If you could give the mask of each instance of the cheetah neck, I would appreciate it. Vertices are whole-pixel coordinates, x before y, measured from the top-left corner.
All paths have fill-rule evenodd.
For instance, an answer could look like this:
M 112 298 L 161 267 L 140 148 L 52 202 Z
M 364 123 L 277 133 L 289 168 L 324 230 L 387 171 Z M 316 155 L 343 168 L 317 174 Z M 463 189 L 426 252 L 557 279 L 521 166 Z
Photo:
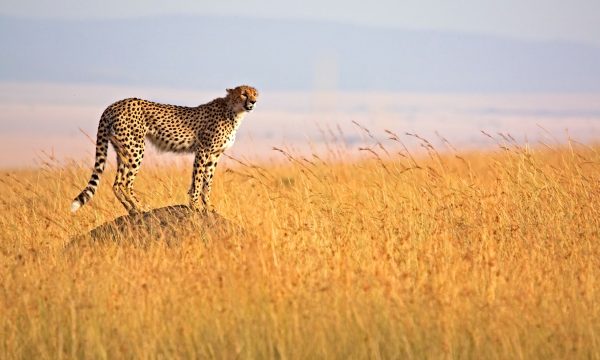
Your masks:
M 233 119 L 232 117 L 233 122 L 238 123 L 240 123 L 245 117 L 247 113 L 248 112 L 242 111 L 244 112 L 234 113 L 233 114 Z

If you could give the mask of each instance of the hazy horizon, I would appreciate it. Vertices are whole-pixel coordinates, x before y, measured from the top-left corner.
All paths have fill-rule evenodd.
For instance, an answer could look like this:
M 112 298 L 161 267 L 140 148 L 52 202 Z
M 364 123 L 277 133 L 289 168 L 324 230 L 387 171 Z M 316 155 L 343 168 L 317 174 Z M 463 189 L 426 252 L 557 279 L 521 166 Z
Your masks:
M 355 123 L 365 127 L 391 151 L 399 147 L 397 142 L 389 140 L 385 129 L 396 133 L 412 151 L 419 151 L 418 141 L 405 133 L 415 133 L 426 138 L 444 151 L 453 151 L 440 141 L 440 135 L 460 150 L 498 148 L 496 144 L 480 132 L 485 131 L 499 138 L 498 133 L 511 134 L 518 142 L 538 146 L 541 140 L 550 145 L 565 144 L 569 136 L 576 141 L 592 142 L 600 138 L 600 94 L 439 94 L 372 92 L 331 92 L 268 92 L 262 94 L 256 110 L 247 117 L 239 130 L 235 146 L 227 152 L 230 156 L 257 161 L 284 159 L 273 147 L 283 148 L 306 155 L 313 153 L 323 155 L 331 145 L 347 146 L 357 156 L 362 155 L 358 148 L 376 145 Z M 216 97 L 224 95 L 224 90 L 206 92 L 153 87 L 137 87 L 70 84 L 0 84 L 0 111 L 3 119 L 0 146 L 0 168 L 29 167 L 41 164 L 48 154 L 53 153 L 60 163 L 68 159 L 93 163 L 94 145 L 86 135 L 94 138 L 99 117 L 104 108 L 118 99 L 135 96 L 161 102 L 190 106 L 198 105 Z M 178 157 L 178 162 L 190 162 L 189 156 L 160 154 L 151 149 L 152 154 L 145 158 L 145 163 L 169 162 Z

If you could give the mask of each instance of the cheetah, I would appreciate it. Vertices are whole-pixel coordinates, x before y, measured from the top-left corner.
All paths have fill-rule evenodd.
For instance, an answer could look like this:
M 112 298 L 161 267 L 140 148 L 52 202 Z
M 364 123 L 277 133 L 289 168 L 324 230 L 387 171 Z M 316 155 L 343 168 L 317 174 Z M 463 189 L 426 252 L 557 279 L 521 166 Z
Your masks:
M 254 109 L 258 96 L 258 91 L 251 86 L 244 85 L 228 90 L 225 97 L 217 98 L 205 104 L 194 107 L 190 107 L 162 104 L 135 98 L 130 98 L 118 101 L 106 108 L 100 119 L 98 128 L 94 169 L 87 185 L 71 204 L 71 211 L 75 212 L 94 196 L 106 163 L 109 140 L 117 154 L 117 172 L 113 187 L 115 195 L 131 215 L 145 211 L 133 190 L 134 180 L 140 168 L 144 153 L 146 139 L 160 150 L 181 153 L 195 153 L 191 186 L 189 190 L 189 204 L 191 208 L 200 211 L 212 210 L 210 202 L 211 186 L 215 169 L 222 153 L 234 144 L 236 132 L 246 114 Z

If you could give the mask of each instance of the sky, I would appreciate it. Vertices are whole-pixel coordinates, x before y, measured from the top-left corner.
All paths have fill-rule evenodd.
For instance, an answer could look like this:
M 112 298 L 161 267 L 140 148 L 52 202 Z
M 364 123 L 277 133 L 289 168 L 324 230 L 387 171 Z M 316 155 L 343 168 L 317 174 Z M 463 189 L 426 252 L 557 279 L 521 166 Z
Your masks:
M 265 0 L 229 0 L 207 1 L 179 0 L 115 0 L 93 1 L 71 0 L 0 0 L 0 16 L 14 18 L 0 24 L 0 47 L 6 51 L 0 59 L 0 150 L 0 169 L 35 166 L 50 157 L 91 161 L 94 150 L 86 134 L 94 138 L 99 115 L 108 104 L 124 97 L 140 97 L 154 101 L 192 106 L 222 95 L 223 89 L 241 81 L 264 86 L 257 110 L 241 128 L 231 155 L 273 157 L 273 147 L 312 152 L 315 146 L 327 146 L 323 134 L 338 128 L 344 132 L 346 145 L 355 150 L 366 140 L 354 122 L 364 125 L 385 142 L 387 129 L 397 133 L 410 145 L 409 132 L 434 140 L 441 134 L 460 148 L 496 146 L 480 132 L 512 134 L 522 142 L 564 143 L 566 138 L 597 143 L 600 131 L 600 0 L 455 0 L 326 0 L 281 1 Z M 239 34 L 239 45 L 249 59 L 240 68 L 227 40 Z M 203 57 L 206 48 L 189 48 L 189 43 L 202 42 L 213 45 L 210 57 Z M 167 51 L 153 53 L 155 42 L 167 44 Z M 45 20 L 116 20 L 107 22 L 52 21 Z M 230 28 L 220 29 L 227 20 Z M 102 51 L 110 45 L 112 52 Z
M 13 1 L 1 0 L 0 5 L 0 14 L 21 17 L 74 19 L 97 18 L 124 18 L 168 15 L 217 15 L 268 18 L 293 18 L 319 20 L 384 27 L 395 27 L 408 29 L 447 30 L 528 39 L 553 41 L 564 40 L 592 44 L 600 46 L 600 0 L 506 0 L 500 1 L 478 0 L 411 0 L 407 1 L 391 0 L 366 1 L 362 0 L 314 0 L 292 1 L 266 0 L 233 0 L 211 1 L 179 0 L 170 1 L 156 0 L 115 0 L 93 1 L 69 0 L 25 0 Z

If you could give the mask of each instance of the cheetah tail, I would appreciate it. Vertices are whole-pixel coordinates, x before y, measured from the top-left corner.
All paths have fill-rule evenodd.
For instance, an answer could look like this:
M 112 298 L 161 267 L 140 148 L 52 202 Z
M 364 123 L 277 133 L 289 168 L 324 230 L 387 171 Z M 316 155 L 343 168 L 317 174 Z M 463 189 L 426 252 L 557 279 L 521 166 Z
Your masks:
M 108 150 L 109 130 L 109 123 L 102 118 L 99 125 L 96 146 L 96 153 L 94 169 L 87 185 L 79 195 L 74 200 L 71 205 L 71 212 L 76 212 L 79 208 L 87 203 L 94 195 L 98 186 L 100 178 L 105 168 Z

